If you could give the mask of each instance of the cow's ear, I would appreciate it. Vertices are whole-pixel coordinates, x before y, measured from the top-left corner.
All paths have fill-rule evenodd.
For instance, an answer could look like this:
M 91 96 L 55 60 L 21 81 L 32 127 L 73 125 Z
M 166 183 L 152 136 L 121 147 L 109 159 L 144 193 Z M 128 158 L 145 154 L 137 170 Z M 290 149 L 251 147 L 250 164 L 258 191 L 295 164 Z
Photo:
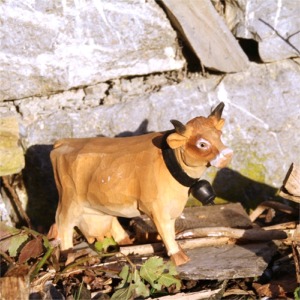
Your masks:
M 170 148 L 174 149 L 178 148 L 182 146 L 186 143 L 187 138 L 186 137 L 175 132 L 175 133 L 170 134 L 167 138 L 167 142 Z
M 216 129 L 218 130 L 222 130 L 223 127 L 225 122 L 225 119 L 222 118 L 218 121 L 216 121 L 215 126 Z

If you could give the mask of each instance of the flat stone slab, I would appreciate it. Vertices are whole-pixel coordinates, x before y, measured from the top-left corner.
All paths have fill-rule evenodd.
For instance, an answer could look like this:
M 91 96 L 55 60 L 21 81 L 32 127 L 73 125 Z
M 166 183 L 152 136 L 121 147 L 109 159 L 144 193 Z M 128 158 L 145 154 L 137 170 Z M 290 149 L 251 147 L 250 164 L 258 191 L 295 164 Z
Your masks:
M 199 1 L 189 0 L 163 0 L 170 18 L 173 24 L 181 33 L 194 52 L 201 61 L 203 65 L 211 69 L 218 70 L 224 72 L 237 72 L 248 69 L 248 59 L 236 40 L 223 20 L 219 15 L 213 6 L 210 0 L 203 0 Z
M 243 228 L 244 229 L 251 228 L 252 224 L 246 212 L 240 203 L 227 203 L 229 204 L 209 206 L 191 207 L 185 208 L 183 212 L 175 223 L 175 229 L 177 233 L 194 228 L 213 227 Z M 133 219 L 133 227 L 135 232 L 135 236 L 138 241 L 148 242 L 156 240 L 158 234 L 155 226 L 148 216 L 142 215 Z
M 218 247 L 213 247 L 197 248 L 190 250 L 186 250 L 187 255 L 192 259 L 184 265 L 178 267 L 179 275 L 181 279 L 194 280 L 216 280 L 214 279 L 220 280 L 261 276 L 264 271 L 267 267 L 273 255 L 276 253 L 277 247 L 272 241 L 268 243 L 256 243 L 244 245 L 226 245 Z

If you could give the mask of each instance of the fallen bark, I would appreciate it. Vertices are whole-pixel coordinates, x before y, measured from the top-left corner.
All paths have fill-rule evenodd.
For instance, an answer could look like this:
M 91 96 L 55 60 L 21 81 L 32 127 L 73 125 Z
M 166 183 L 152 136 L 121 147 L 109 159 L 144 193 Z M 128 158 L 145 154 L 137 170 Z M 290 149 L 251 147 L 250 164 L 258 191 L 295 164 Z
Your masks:
M 280 190 L 279 195 L 289 200 L 300 203 L 300 166 L 298 165 L 292 164 L 283 182 L 283 185 Z

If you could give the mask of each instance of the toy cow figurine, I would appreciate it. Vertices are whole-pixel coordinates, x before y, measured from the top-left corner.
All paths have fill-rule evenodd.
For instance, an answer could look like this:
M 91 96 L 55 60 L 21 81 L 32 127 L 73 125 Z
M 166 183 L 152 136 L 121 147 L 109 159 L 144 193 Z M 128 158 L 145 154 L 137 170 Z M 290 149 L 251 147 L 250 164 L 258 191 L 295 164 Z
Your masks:
M 171 131 L 150 133 L 139 136 L 116 138 L 99 137 L 95 138 L 81 138 L 63 139 L 56 142 L 51 155 L 55 179 L 59 195 L 59 202 L 56 214 L 56 238 L 60 239 L 62 251 L 73 247 L 72 237 L 73 229 L 76 225 L 84 235 L 89 243 L 102 239 L 106 236 L 111 236 L 120 244 L 125 244 L 130 241 L 128 235 L 119 223 L 117 217 L 134 217 L 144 213 L 152 219 L 165 245 L 168 254 L 177 266 L 186 263 L 189 259 L 175 240 L 175 220 L 182 212 L 187 201 L 190 190 L 195 190 L 199 178 L 210 165 L 222 168 L 230 162 L 233 152 L 221 142 L 221 130 L 224 124 L 224 120 L 221 116 L 225 104 L 220 103 L 208 117 L 196 117 L 184 125 L 178 121 L 172 120 L 175 129 Z

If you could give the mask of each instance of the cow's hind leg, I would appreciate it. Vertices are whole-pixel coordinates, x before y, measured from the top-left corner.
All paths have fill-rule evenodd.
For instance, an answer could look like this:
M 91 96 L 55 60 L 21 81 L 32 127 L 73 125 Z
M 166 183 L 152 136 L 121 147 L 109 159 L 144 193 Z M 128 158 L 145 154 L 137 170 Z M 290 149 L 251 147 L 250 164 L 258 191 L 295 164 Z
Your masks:
M 78 221 L 80 213 L 80 211 L 73 206 L 71 206 L 67 208 L 61 208 L 57 210 L 56 217 L 57 234 L 57 238 L 60 242 L 60 247 L 62 251 L 67 250 L 73 248 L 73 231 L 74 227 L 78 225 L 77 221 Z
M 72 219 L 74 218 L 68 217 L 70 216 L 65 217 L 61 214 L 57 215 L 56 219 L 57 233 L 57 238 L 60 242 L 60 247 L 62 251 L 67 250 L 73 248 L 73 230 L 76 225 L 77 225 Z

